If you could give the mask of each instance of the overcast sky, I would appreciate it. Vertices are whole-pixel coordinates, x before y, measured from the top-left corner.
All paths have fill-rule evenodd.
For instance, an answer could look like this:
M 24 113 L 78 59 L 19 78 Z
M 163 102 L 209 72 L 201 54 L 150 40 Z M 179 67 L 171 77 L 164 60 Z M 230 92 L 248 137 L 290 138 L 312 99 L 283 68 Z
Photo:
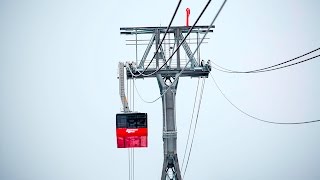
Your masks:
M 178 1 L 135 0 L 114 1 L 106 0 L 57 0 L 53 1 L 39 0 L 20 1 L 16 0 L 1 0 L 0 8 L 0 180 L 91 180 L 128 179 L 128 150 L 116 148 L 115 123 L 115 114 L 120 112 L 121 102 L 118 94 L 117 65 L 119 61 L 135 60 L 134 48 L 125 45 L 125 37 L 120 36 L 119 27 L 142 26 L 167 26 Z M 267 124 L 252 119 L 233 108 L 221 95 L 213 83 L 212 79 L 207 79 L 194 143 L 188 168 L 185 179 L 258 180 L 315 180 L 320 178 L 320 123 L 288 126 Z M 216 28 L 201 50 L 201 58 L 213 60 L 220 65 L 235 70 L 248 70 L 266 67 L 295 57 L 320 47 L 320 1 L 312 0 L 272 0 L 266 1 L 244 0 L 242 1 L 228 1 L 215 24 Z M 229 74 L 213 71 L 213 75 L 221 88 L 231 101 L 248 113 L 263 119 L 280 122 L 294 122 L 320 119 L 320 87 L 319 83 L 320 71 L 320 63 L 319 58 L 296 66 L 271 72 L 255 74 Z M 163 159 L 162 140 L 162 114 L 161 101 L 151 104 L 145 104 L 136 95 L 135 110 L 149 113 L 149 148 L 135 150 L 135 180 L 160 179 Z M 197 79 L 181 78 L 179 82 L 177 97 L 178 154 L 181 163 L 191 115 Z M 193 23 L 205 4 L 205 0 L 184 0 L 173 25 L 185 25 L 185 10 L 188 6 L 191 10 L 190 23 Z M 145 99 L 152 100 L 160 96 L 156 79 L 137 80 L 137 87 Z M 198 25 L 209 25 L 222 1 L 213 1 Z M 142 57 L 140 46 L 138 57 Z

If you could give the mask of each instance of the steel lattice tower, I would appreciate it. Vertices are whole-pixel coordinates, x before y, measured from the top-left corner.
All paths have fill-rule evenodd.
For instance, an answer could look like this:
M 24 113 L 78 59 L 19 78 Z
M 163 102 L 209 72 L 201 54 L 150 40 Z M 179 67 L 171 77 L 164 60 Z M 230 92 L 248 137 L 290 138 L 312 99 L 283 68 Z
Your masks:
M 183 41 L 185 32 L 186 33 L 192 28 L 188 26 L 175 26 L 168 29 L 168 34 L 164 43 L 160 46 L 160 39 L 166 31 L 167 27 L 128 27 L 120 28 L 120 34 L 131 35 L 136 35 L 135 43 L 130 45 L 136 45 L 137 49 L 138 41 L 137 36 L 141 34 L 146 35 L 151 35 L 151 38 L 140 61 L 135 63 L 129 63 L 126 68 L 127 70 L 127 78 L 143 78 L 150 77 L 157 78 L 157 80 L 162 97 L 163 119 L 163 150 L 164 156 L 161 180 L 182 180 L 177 153 L 177 139 L 176 116 L 176 97 L 178 82 L 180 77 L 202 77 L 207 78 L 211 68 L 209 64 L 204 64 L 200 59 L 200 55 L 198 50 L 196 59 L 187 41 Z M 178 47 L 180 43 L 186 54 L 187 58 L 183 63 L 180 56 L 181 50 L 177 49 L 175 56 L 175 58 L 170 59 L 166 65 L 165 64 L 161 70 L 158 70 L 167 60 L 174 48 Z M 208 26 L 195 26 L 191 31 L 191 33 L 196 34 L 196 44 L 199 45 L 199 36 L 207 31 Z M 152 46 L 154 46 L 157 52 L 155 52 L 155 59 L 147 69 L 144 67 L 152 60 L 146 60 L 151 50 Z M 190 63 L 178 77 L 178 75 L 186 65 L 189 60 Z M 143 71 L 147 76 L 140 75 Z M 171 35 L 174 39 L 169 39 Z M 170 48 L 165 48 L 167 44 Z M 213 31 L 211 28 L 209 32 Z

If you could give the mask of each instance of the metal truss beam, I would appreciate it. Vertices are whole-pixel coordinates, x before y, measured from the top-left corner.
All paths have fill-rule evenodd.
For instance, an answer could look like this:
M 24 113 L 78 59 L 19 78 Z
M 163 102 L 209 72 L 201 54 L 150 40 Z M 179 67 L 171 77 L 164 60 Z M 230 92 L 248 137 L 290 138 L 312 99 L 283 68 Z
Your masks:
M 146 49 L 142 58 L 139 64 L 138 68 L 144 68 L 144 64 L 149 53 L 151 49 L 155 39 L 155 34 L 153 34 Z
M 183 47 L 188 57 L 189 58 L 191 63 L 191 67 L 199 66 L 198 65 L 198 64 L 194 57 L 192 52 L 187 42 L 185 40 L 182 44 Z M 183 38 L 184 40 L 184 35 L 183 37 L 182 33 L 180 33 L 179 42 L 181 39 L 181 42 Z
M 155 29 L 159 29 L 160 33 L 165 33 L 167 27 L 121 27 L 120 30 L 120 34 L 126 35 L 143 34 L 153 34 Z M 181 30 L 181 33 L 186 33 L 189 31 L 190 27 L 188 26 L 173 26 L 169 29 L 168 33 L 174 33 L 174 30 L 177 29 L 177 28 Z M 201 33 L 205 33 L 208 27 L 209 26 L 195 26 L 193 30 L 192 29 L 192 33 L 197 33 L 197 32 Z M 213 30 L 210 30 L 210 32 L 213 32 Z M 213 27 L 214 29 L 214 26 Z
M 208 69 L 204 68 L 192 68 L 194 69 L 187 68 L 181 73 L 180 77 L 203 77 L 207 78 L 210 72 Z M 157 77 L 157 73 L 153 74 L 149 76 L 138 76 L 140 73 L 137 71 L 127 70 L 127 77 L 128 79 L 135 78 L 152 78 Z M 164 76 L 169 77 L 173 77 L 177 74 L 181 72 L 181 70 L 175 69 L 164 69 L 157 72 L 161 74 Z M 143 73 L 148 75 L 152 73 L 157 70 L 153 68 L 154 69 L 148 69 L 148 70 Z M 132 75 L 131 73 L 132 71 Z M 138 77 L 135 77 L 136 76 Z

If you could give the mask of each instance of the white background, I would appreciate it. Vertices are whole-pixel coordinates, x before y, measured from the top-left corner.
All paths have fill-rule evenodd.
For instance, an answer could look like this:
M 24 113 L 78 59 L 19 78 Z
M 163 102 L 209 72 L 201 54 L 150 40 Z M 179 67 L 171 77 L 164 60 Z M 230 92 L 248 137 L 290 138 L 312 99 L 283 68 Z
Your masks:
M 142 26 L 167 26 L 178 1 L 169 0 L 160 1 L 150 0 L 139 0 L 109 1 L 105 0 L 77 1 L 68 0 L 60 1 L 10 1 L 2 0 L 0 6 L 0 180 L 89 180 L 128 179 L 128 150 L 116 148 L 115 127 L 115 114 L 120 111 L 121 103 L 118 95 L 117 62 L 135 59 L 134 48 L 125 46 L 126 37 L 120 36 L 119 27 Z M 212 79 L 207 79 L 194 143 L 185 179 L 262 180 L 272 180 L 294 179 L 315 180 L 320 178 L 319 168 L 320 164 L 320 124 L 294 125 L 272 125 L 259 122 L 244 115 L 235 109 L 223 98 L 214 85 Z M 252 0 L 228 1 L 216 22 L 216 27 L 207 44 L 202 47 L 201 55 L 202 59 L 210 59 L 225 67 L 237 70 L 248 70 L 266 67 L 295 57 L 320 47 L 319 1 L 311 0 L 256 1 Z M 280 122 L 294 122 L 320 119 L 320 97 L 319 74 L 320 63 L 319 58 L 290 68 L 259 74 L 227 74 L 213 71 L 214 77 L 228 97 L 238 106 L 250 114 L 268 120 Z M 161 101 L 151 104 L 145 104 L 136 96 L 135 109 L 149 114 L 149 148 L 135 150 L 135 180 L 160 179 L 162 164 L 162 114 Z M 179 158 L 181 163 L 190 120 L 197 79 L 183 78 L 179 83 L 177 99 L 178 147 Z M 191 25 L 207 2 L 184 0 L 173 25 L 185 25 L 185 10 L 188 6 L 191 10 Z M 144 98 L 150 100 L 159 96 L 159 90 L 155 79 L 137 80 L 137 86 Z M 198 25 L 209 25 L 222 1 L 213 1 Z

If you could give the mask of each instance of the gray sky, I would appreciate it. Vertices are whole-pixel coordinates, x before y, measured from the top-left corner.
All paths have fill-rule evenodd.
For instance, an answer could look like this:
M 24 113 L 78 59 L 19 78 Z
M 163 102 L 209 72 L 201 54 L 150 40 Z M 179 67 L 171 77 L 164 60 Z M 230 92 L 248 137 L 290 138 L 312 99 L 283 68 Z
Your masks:
M 77 1 L 68 0 L 60 1 L 31 1 L 2 0 L 0 6 L 0 180 L 85 180 L 128 179 L 128 150 L 116 148 L 115 125 L 115 114 L 119 112 L 121 106 L 118 94 L 117 67 L 118 61 L 135 60 L 134 48 L 125 46 L 125 37 L 120 36 L 118 28 L 129 26 L 167 26 L 178 1 L 171 0 L 159 1 L 151 0 L 147 1 L 139 0 L 109 1 L 105 0 Z M 320 141 L 320 123 L 296 126 L 286 126 L 266 124 L 251 119 L 233 108 L 219 93 L 209 78 L 206 83 L 195 140 L 187 173 L 185 179 L 197 179 L 246 180 L 250 179 L 271 180 L 293 179 L 315 180 L 320 178 Z M 212 59 L 222 66 L 237 70 L 248 70 L 265 67 L 293 58 L 320 46 L 319 1 L 314 0 L 228 1 L 217 21 L 215 31 L 202 49 L 201 58 Z M 213 72 L 216 80 L 229 98 L 242 109 L 255 116 L 272 121 L 291 122 L 320 119 L 319 58 L 309 62 L 281 70 L 265 73 L 245 75 Z M 162 164 L 162 110 L 160 100 L 152 104 L 146 104 L 136 97 L 135 109 L 149 114 L 149 148 L 135 150 L 135 171 L 136 179 L 160 179 Z M 196 86 L 197 79 L 183 78 L 179 83 L 177 98 L 178 152 L 181 162 L 184 150 Z M 185 25 L 185 10 L 188 6 L 191 10 L 191 23 L 193 23 L 206 1 L 184 0 L 173 25 Z M 137 86 L 145 99 L 152 100 L 159 95 L 156 79 L 137 80 Z M 213 1 L 199 24 L 206 25 L 211 21 L 222 1 Z

